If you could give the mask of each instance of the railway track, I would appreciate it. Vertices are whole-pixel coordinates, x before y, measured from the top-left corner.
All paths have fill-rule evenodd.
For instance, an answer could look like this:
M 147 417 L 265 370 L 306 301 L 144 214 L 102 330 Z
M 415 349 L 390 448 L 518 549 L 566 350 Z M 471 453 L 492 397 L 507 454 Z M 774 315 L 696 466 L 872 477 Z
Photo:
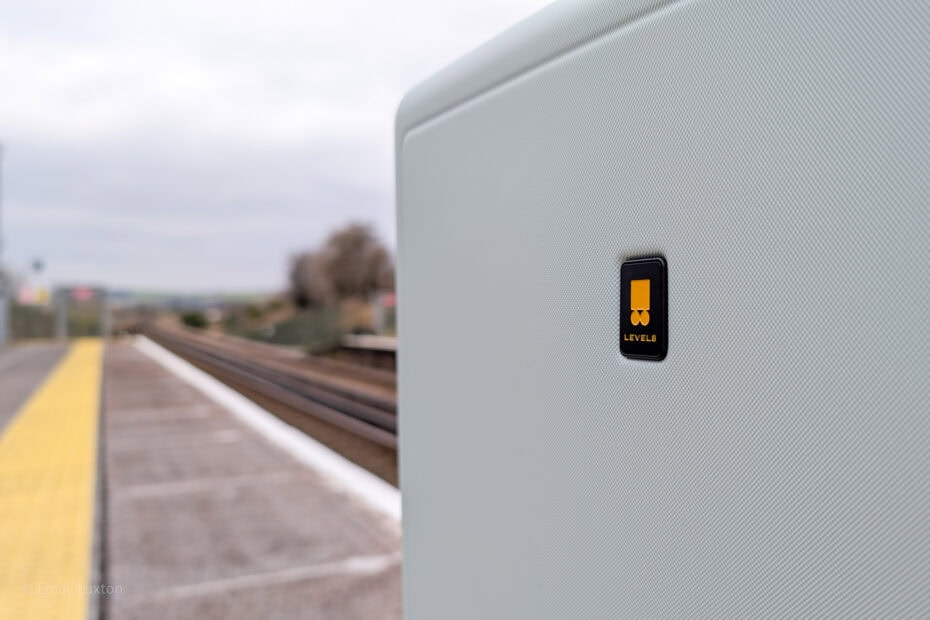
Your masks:
M 389 373 L 325 360 L 307 360 L 297 354 L 290 356 L 266 345 L 249 343 L 229 338 L 212 338 L 180 328 L 151 325 L 144 328 L 143 333 L 166 348 L 206 369 L 223 381 L 240 385 L 261 396 L 264 400 L 282 404 L 291 410 L 305 414 L 358 437 L 395 451 L 397 447 L 397 409 L 393 386 L 386 385 L 392 378 Z

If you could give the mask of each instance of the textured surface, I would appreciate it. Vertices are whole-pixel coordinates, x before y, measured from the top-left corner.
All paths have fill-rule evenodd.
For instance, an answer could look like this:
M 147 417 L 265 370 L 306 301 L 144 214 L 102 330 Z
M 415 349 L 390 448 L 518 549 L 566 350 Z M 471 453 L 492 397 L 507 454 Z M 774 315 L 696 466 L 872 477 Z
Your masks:
M 628 5 L 628 20 L 604 3 L 562 4 L 413 91 L 398 114 L 401 478 L 404 495 L 405 606 L 410 620 L 433 618 L 919 616 L 930 614 L 930 285 L 930 176 L 926 172 L 930 143 L 930 6 L 923 2 L 707 2 Z M 669 264 L 669 351 L 662 363 L 627 361 L 617 351 L 617 267 L 624 256 L 663 253 Z M 499 68 L 529 68 L 510 80 Z
M 97 441 L 102 346 L 99 340 L 79 340 L 69 350 L 60 363 L 25 404 L 0 437 L 0 618 L 56 620 L 77 620 L 86 617 L 91 586 L 93 519 L 95 500 Z
M 399 538 L 396 524 L 387 523 L 354 498 L 336 491 L 324 479 L 265 440 L 195 388 L 125 343 L 108 347 L 106 362 L 105 409 L 107 496 L 107 581 L 120 590 L 106 601 L 109 619 L 236 618 L 397 618 L 401 616 Z
M 31 343 L 8 347 L 0 350 L 0 434 L 25 401 L 58 361 L 66 349 L 65 345 L 58 343 Z

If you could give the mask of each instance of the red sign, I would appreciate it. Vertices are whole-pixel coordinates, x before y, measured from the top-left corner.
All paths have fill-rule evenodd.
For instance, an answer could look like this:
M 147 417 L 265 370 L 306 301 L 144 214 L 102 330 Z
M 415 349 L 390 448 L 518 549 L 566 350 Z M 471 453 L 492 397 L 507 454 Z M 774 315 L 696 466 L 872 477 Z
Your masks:
M 91 288 L 75 288 L 71 290 L 71 294 L 72 298 L 76 301 L 86 301 L 94 297 L 94 290 Z

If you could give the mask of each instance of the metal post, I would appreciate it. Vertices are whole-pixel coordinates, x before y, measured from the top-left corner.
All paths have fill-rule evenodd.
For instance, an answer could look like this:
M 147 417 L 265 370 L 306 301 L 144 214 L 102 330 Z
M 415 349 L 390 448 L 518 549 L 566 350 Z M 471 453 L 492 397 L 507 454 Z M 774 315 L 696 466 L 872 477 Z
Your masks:
M 109 306 L 108 293 L 107 288 L 98 289 L 100 312 L 100 336 L 105 339 L 109 337 L 111 330 Z
M 380 335 L 384 333 L 385 327 L 385 311 L 383 297 L 383 292 L 379 291 L 372 294 L 371 298 L 372 318 L 372 328 L 375 334 Z
M 55 333 L 56 338 L 61 339 L 66 339 L 68 335 L 67 322 L 68 298 L 68 291 L 65 289 L 59 289 L 55 291 L 53 299 L 54 301 L 56 314 Z
M 0 348 L 6 344 L 8 336 L 8 321 L 9 303 L 7 297 L 7 287 L 3 265 L 3 240 L 2 217 L 3 195 L 3 145 L 0 143 Z
M 8 337 L 8 323 L 9 303 L 5 291 L 5 284 L 0 280 L 0 349 L 6 344 Z

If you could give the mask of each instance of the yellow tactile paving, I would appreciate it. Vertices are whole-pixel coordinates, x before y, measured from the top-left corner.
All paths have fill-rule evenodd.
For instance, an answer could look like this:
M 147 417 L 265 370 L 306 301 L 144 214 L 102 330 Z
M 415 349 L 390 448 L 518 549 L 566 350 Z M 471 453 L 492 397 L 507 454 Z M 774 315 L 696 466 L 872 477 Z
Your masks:
M 86 617 L 90 590 L 93 523 L 102 350 L 102 342 L 93 338 L 75 342 L 45 381 L 22 407 L 0 438 L 0 619 L 74 619 Z

